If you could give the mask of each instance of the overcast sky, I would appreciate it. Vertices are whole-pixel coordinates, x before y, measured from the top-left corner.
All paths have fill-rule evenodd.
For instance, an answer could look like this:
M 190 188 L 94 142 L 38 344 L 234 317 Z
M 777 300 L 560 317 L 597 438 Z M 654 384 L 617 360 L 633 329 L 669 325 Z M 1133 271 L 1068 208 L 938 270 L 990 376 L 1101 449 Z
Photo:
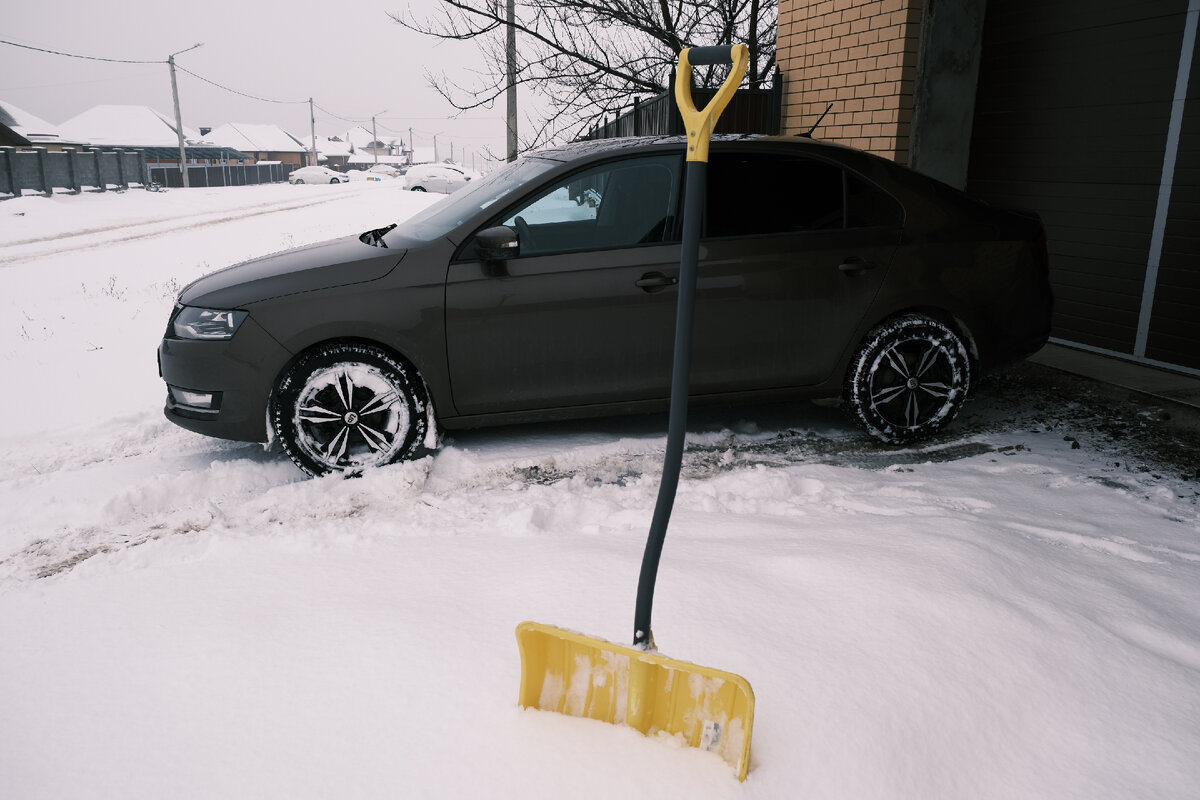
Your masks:
M 351 0 L 275 2 L 260 0 L 214 0 L 182 6 L 157 0 L 111 0 L 103 3 L 70 0 L 49 7 L 14 3 L 4 10 L 0 39 L 60 52 L 114 59 L 165 62 L 168 55 L 202 41 L 204 46 L 178 56 L 175 63 L 208 80 L 248 95 L 285 102 L 263 102 L 226 91 L 181 71 L 177 72 L 183 123 L 191 128 L 216 127 L 225 123 L 274 123 L 309 142 L 309 96 L 315 100 L 317 137 L 341 135 L 358 120 L 368 120 L 375 113 L 380 139 L 407 138 L 411 127 L 416 146 L 431 146 L 436 133 L 440 158 L 448 157 L 451 144 L 458 159 L 470 165 L 472 152 L 505 153 L 504 103 L 454 119 L 454 109 L 429 86 L 422 72 L 427 66 L 473 83 L 470 71 L 486 68 L 474 43 L 440 43 L 400 27 L 387 14 L 407 11 L 409 0 Z M 65 57 L 0 44 L 0 99 L 57 125 L 98 104 L 148 105 L 169 116 L 174 112 L 167 64 L 119 64 Z M 413 9 L 435 8 L 437 0 L 412 0 Z

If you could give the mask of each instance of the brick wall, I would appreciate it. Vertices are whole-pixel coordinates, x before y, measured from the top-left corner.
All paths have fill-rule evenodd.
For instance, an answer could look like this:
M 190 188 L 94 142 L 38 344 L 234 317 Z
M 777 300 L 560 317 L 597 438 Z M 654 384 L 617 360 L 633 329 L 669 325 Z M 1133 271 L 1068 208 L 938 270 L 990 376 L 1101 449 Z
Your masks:
M 843 143 L 907 164 L 922 11 L 925 0 L 779 0 L 777 60 L 785 76 L 786 93 L 783 111 L 783 134 L 807 132 L 832 101 L 834 105 L 813 135 L 818 138 Z

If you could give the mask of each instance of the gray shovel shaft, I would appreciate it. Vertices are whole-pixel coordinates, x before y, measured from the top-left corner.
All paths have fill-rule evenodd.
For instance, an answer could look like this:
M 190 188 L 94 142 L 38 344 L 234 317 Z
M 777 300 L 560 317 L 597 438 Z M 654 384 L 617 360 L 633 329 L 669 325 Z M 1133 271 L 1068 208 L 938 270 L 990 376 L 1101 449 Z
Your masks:
M 707 163 L 703 161 L 687 161 L 686 167 L 685 195 L 679 281 L 667 444 L 661 482 L 641 567 L 635 611 L 634 646 L 647 647 L 651 640 L 651 620 L 654 590 L 659 562 L 677 488 L 686 434 L 688 395 L 700 234 L 706 194 Z

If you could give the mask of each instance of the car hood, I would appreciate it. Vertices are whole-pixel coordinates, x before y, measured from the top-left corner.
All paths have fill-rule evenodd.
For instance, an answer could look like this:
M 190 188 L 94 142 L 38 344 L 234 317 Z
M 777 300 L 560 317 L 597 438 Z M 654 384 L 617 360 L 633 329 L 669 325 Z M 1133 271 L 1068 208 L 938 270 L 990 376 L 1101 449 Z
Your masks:
M 396 267 L 407 251 L 393 247 L 377 247 L 366 243 L 358 236 L 350 236 L 266 256 L 229 267 L 207 275 L 191 283 L 180 292 L 179 302 L 185 305 L 232 309 L 277 297 L 328 288 L 372 281 L 384 277 Z

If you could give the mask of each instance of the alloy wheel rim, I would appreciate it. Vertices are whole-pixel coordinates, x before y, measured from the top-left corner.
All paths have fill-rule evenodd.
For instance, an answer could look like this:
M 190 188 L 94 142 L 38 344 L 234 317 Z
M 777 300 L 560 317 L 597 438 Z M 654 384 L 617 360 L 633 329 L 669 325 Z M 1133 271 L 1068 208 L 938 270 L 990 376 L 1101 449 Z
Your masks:
M 954 359 L 942 339 L 913 338 L 892 343 L 878 355 L 871 365 L 869 389 L 870 408 L 882 420 L 897 427 L 912 430 L 943 417 L 948 413 L 961 390 Z
M 294 419 L 298 446 L 309 457 L 331 469 L 388 464 L 403 445 L 409 428 L 408 410 L 397 387 L 378 368 L 363 364 L 339 364 L 314 372 L 306 381 L 296 401 Z

